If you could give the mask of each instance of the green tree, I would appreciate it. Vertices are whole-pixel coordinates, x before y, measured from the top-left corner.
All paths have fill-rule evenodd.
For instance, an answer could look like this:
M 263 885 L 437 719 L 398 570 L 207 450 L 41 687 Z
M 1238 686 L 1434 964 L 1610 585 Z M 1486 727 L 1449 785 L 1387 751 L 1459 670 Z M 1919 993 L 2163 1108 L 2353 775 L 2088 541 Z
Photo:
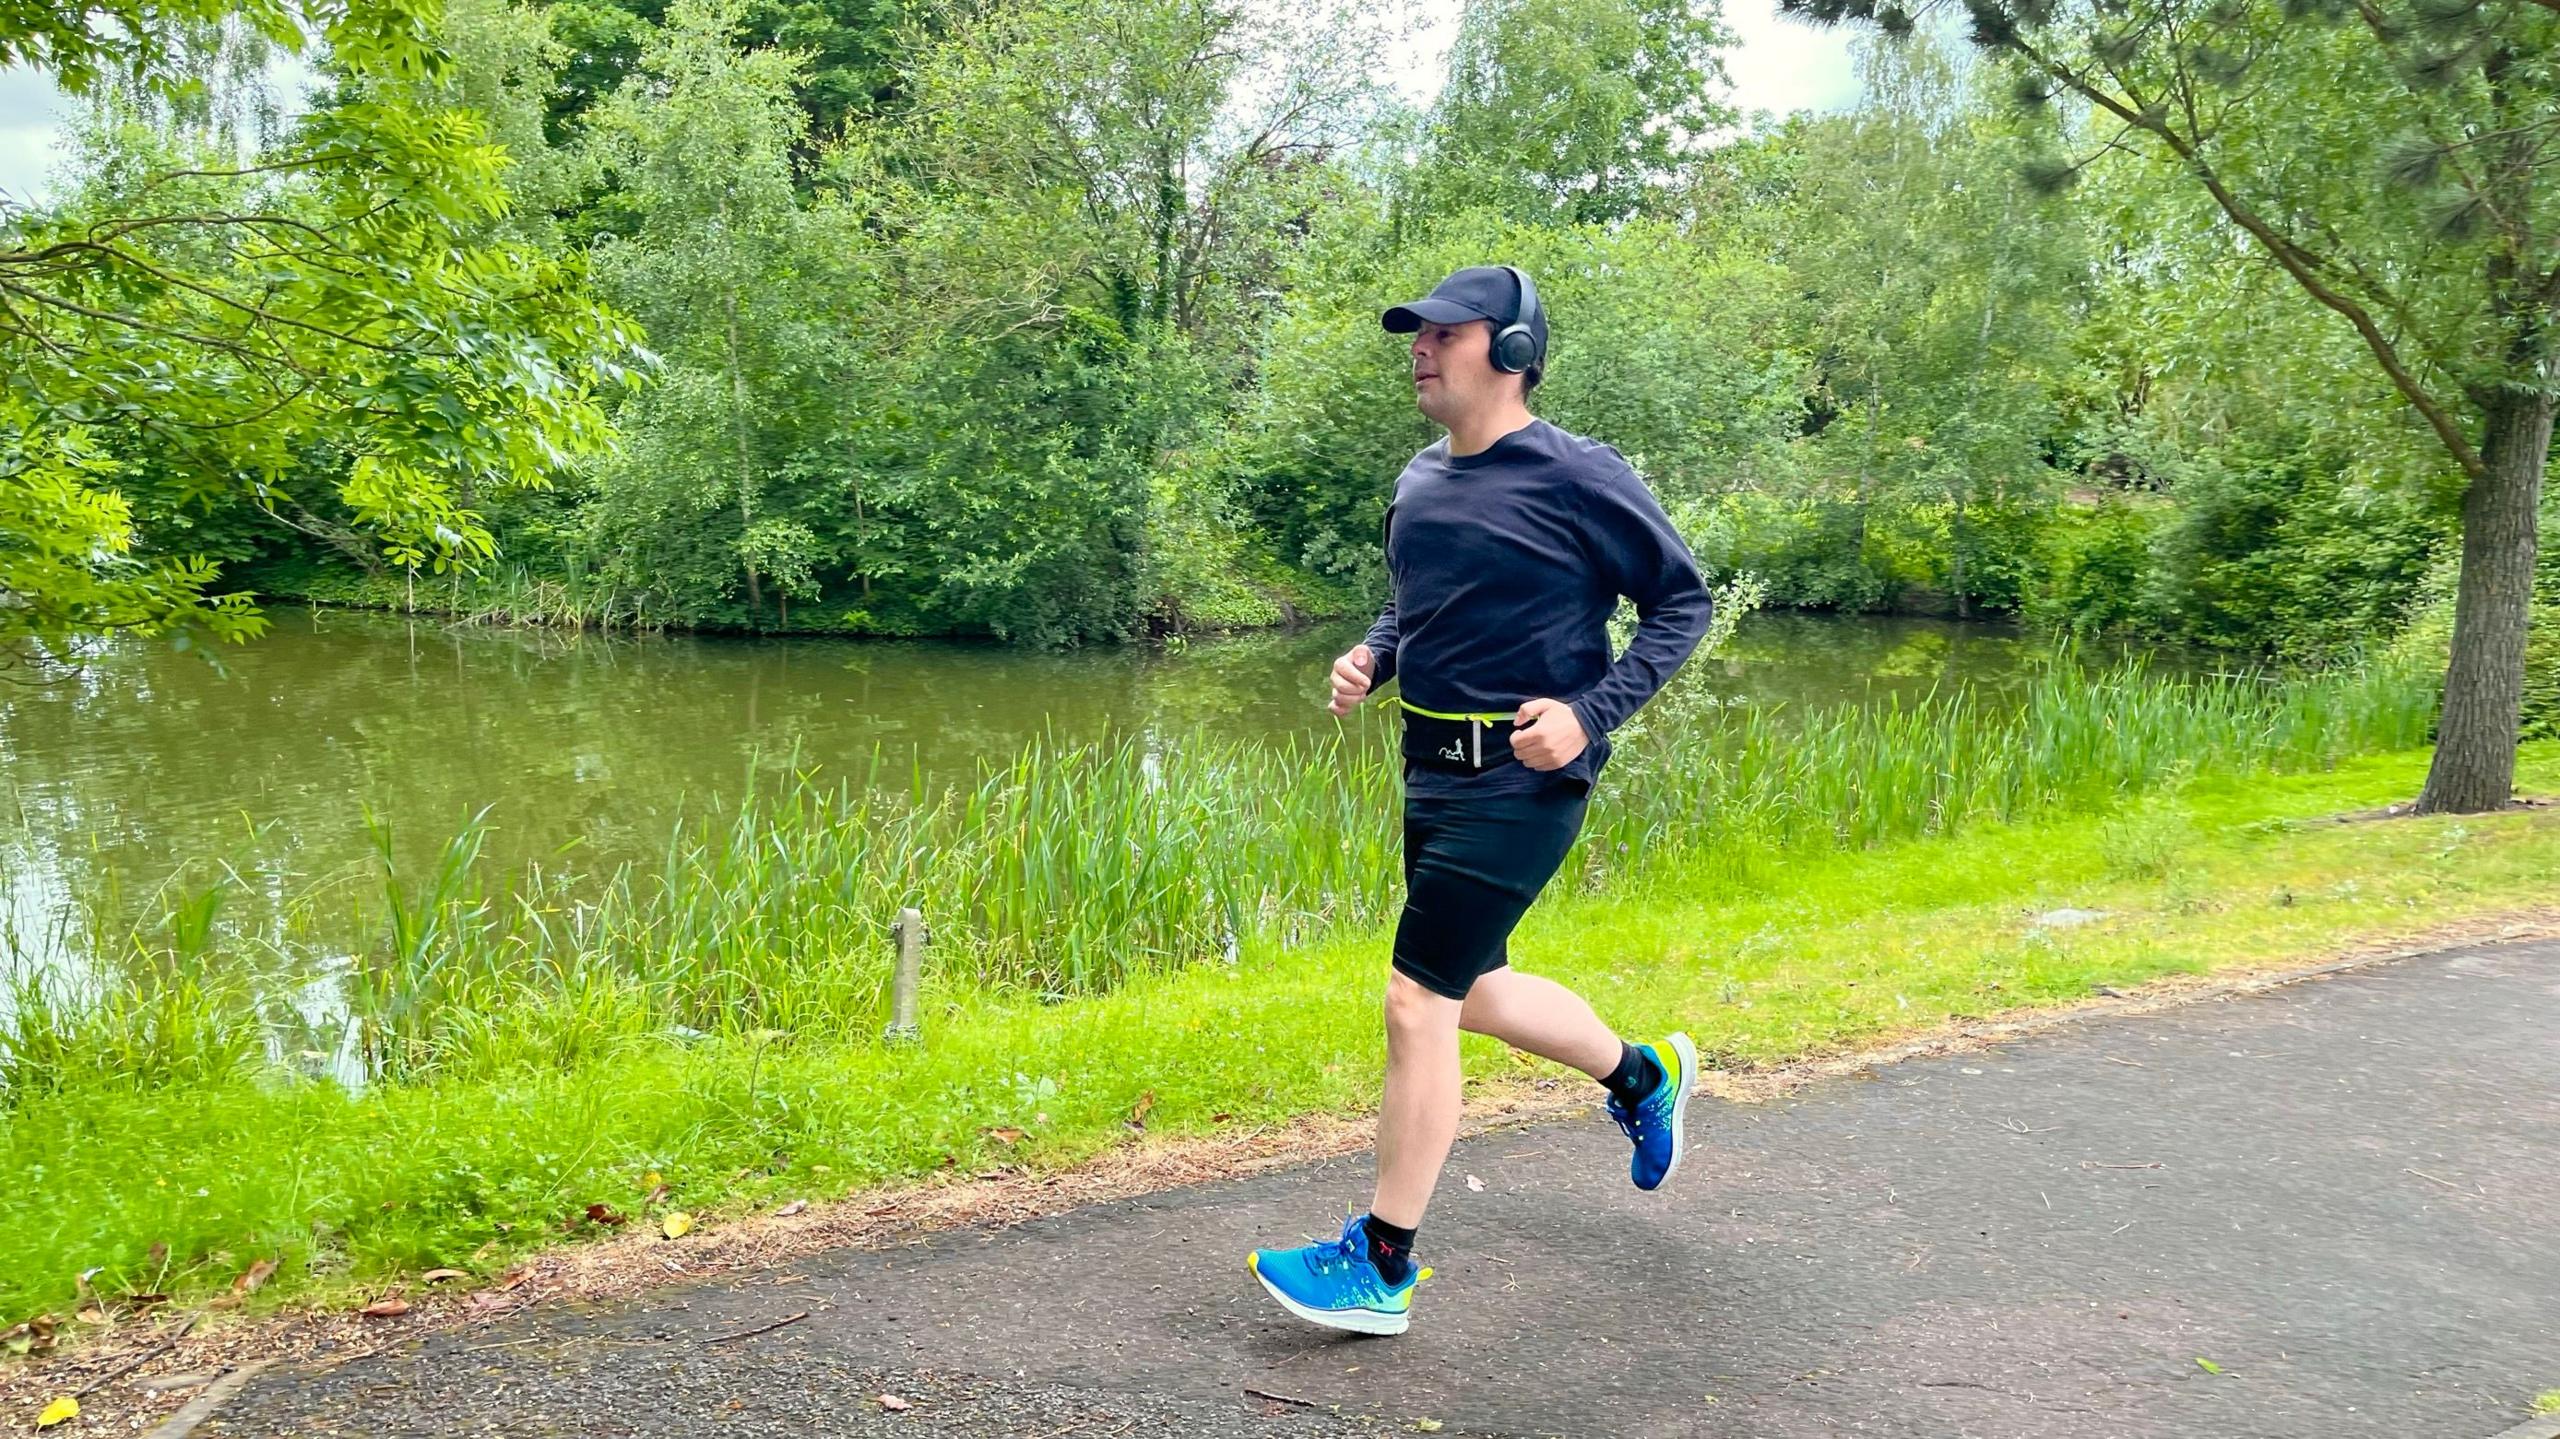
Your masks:
M 1738 117 L 1712 93 L 1726 78 L 1720 51 L 1734 42 L 1715 0 L 1470 0 L 1463 13 L 1446 83 L 1428 121 L 1426 153 L 1415 183 L 1420 211 L 1427 216 L 1475 206 L 1517 215 L 1546 214 L 1567 223 L 1614 221 L 1652 208 L 1674 188 L 1686 147 Z
M 65 90 L 101 106 L 62 198 L 35 209 L 0 207 L 0 555 L 0 650 L 61 654 L 82 631 L 198 629 L 237 639 L 258 628 L 247 595 L 214 593 L 220 569 L 202 554 L 159 552 L 137 542 L 140 519 L 118 480 L 151 468 L 197 509 L 246 504 L 275 522 L 314 530 L 400 568 L 475 563 L 491 550 L 479 498 L 548 481 L 558 468 L 609 444 L 597 389 L 625 378 L 636 333 L 585 294 L 577 267 L 485 235 L 507 206 L 498 156 L 474 116 L 437 107 L 426 94 L 447 64 L 431 7 L 396 3 L 345 9 L 267 2 L 225 7 L 90 5 L 85 12 L 24 11 L 0 18 L 0 57 L 44 66 Z M 322 49 L 336 94 L 243 164 L 209 95 L 241 40 L 297 50 L 308 33 Z
M 1613 444 L 1644 472 L 1674 514 L 1759 483 L 1781 466 L 1805 396 L 1806 360 L 1788 332 L 1787 274 L 1766 254 L 1694 244 L 1666 219 L 1565 227 L 1474 211 L 1449 218 L 1418 244 L 1387 244 L 1388 223 L 1375 205 L 1339 216 L 1312 240 L 1288 280 L 1289 305 L 1273 326 L 1258 393 L 1241 419 L 1235 462 L 1248 476 L 1251 511 L 1288 559 L 1318 573 L 1366 583 L 1377 576 L 1379 520 L 1396 474 L 1436 433 L 1414 408 L 1406 342 L 1379 329 L 1380 310 L 1423 293 L 1454 268 L 1490 262 L 1516 263 L 1533 274 L 1551 318 L 1551 360 L 1532 407 L 1555 423 Z
M 2124 584 L 2086 588 L 2064 622 L 2076 627 L 2115 622 L 2190 643 L 2311 658 L 2351 653 L 2409 622 L 2423 578 L 2458 545 L 2458 499 L 2446 491 L 2441 448 L 2409 415 L 2359 337 L 2322 308 L 2303 304 L 2293 280 L 2271 265 L 2231 263 L 2232 236 L 2209 196 L 2181 174 L 2148 164 L 2092 166 L 2073 193 L 2100 233 L 2088 315 L 2074 330 L 2082 366 L 2066 397 L 2066 457 L 2092 487 L 2125 489 L 2123 523 L 2088 538 L 2121 547 L 2139 528 L 2144 561 Z M 2084 538 L 2078 530 L 2053 536 L 2060 557 Z
M 1160 561 L 1155 543 L 1198 543 L 1222 529 L 1232 475 L 1191 455 L 1244 384 L 1289 251 L 1334 191 L 1350 182 L 1337 157 L 1368 134 L 1385 106 L 1371 59 L 1380 37 L 1375 24 L 1349 13 L 1260 10 L 1188 0 L 1115 0 L 1099 5 L 1049 2 L 990 8 L 958 23 L 915 65 L 907 117 L 844 148 L 827 173 L 875 241 L 861 263 L 877 280 L 861 302 L 863 389 L 874 401 L 850 420 L 850 516 L 838 509 L 839 535 L 864 555 L 865 610 L 882 615 L 868 580 L 894 572 L 918 612 L 1025 638 L 1064 640 L 1124 634 L 1143 622 L 1148 577 L 1200 569 L 1197 557 Z
M 1987 101 L 1979 75 L 1923 41 L 1861 52 L 1864 101 L 1854 113 L 1805 124 L 1782 244 L 1802 293 L 1822 379 L 1810 477 L 1815 505 L 1850 507 L 1843 540 L 1877 600 L 1891 577 L 1941 586 L 1962 613 L 1978 602 L 2013 610 L 2023 598 L 2031 549 L 2022 536 L 2048 519 L 2057 487 L 2042 454 L 2056 423 L 2056 391 L 2072 368 L 2071 338 L 2085 312 L 2082 279 L 2087 267 L 2083 226 L 2029 190 L 2016 173 L 2027 142 Z M 1933 572 L 1898 575 L 1892 559 L 1867 553 L 1886 530 L 1913 530 Z
M 620 412 L 633 442 L 601 482 L 598 516 L 627 585 L 667 593 L 692 619 L 710 618 L 718 598 L 743 585 L 744 613 L 721 617 L 756 627 L 785 619 L 790 596 L 815 597 L 817 553 L 807 524 L 768 500 L 814 429 L 823 429 L 834 337 L 829 328 L 830 249 L 798 197 L 792 157 L 808 123 L 794 96 L 806 57 L 772 49 L 736 49 L 745 0 L 676 0 L 633 75 L 592 117 L 590 136 L 598 167 L 640 220 L 635 234 L 602 242 L 593 257 L 599 282 L 646 323 L 665 364 L 661 381 Z M 769 615 L 765 593 L 769 580 L 778 591 Z
M 2030 104 L 2064 97 L 2089 124 L 2088 157 L 2046 161 L 2039 174 L 2058 186 L 2101 153 L 2130 150 L 2180 170 L 2212 200 L 2233 238 L 2354 329 L 2416 423 L 2431 433 L 2460 476 L 2463 556 L 2437 750 L 2418 808 L 2432 813 L 2502 806 L 2512 791 L 2539 503 L 2560 383 L 2560 147 L 2550 143 L 2560 100 L 2560 6 L 2544 0 L 2116 0 L 2089 6 L 2037 0 L 1967 0 L 1974 40 L 2010 67 Z M 1854 17 L 1907 33 L 1912 15 L 1893 0 L 1784 0 L 1785 8 L 1828 20 Z
M 807 118 L 806 134 L 823 143 L 853 121 L 888 110 L 896 101 L 902 61 L 916 28 L 932 23 L 938 7 L 902 0 L 752 0 L 737 11 L 735 36 L 747 48 L 787 51 L 804 57 L 793 91 Z M 655 32 L 672 23 L 668 0 L 545 0 L 545 16 L 567 59 L 559 85 L 546 99 L 554 140 L 565 139 L 589 110 L 620 90 L 629 78 L 645 69 L 644 56 L 657 41 Z

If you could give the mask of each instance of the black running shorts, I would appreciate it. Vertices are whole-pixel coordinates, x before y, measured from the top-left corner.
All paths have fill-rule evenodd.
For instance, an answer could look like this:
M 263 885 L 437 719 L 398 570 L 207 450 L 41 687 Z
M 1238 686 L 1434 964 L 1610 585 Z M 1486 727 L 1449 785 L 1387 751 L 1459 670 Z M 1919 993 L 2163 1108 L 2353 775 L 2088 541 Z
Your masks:
M 1546 883 L 1555 874 L 1581 829 L 1589 792 L 1567 783 L 1535 791 L 1482 795 L 1406 795 L 1403 863 L 1408 894 L 1394 936 L 1393 967 L 1425 988 L 1446 998 L 1463 999 L 1479 976 L 1507 965 L 1507 938 Z

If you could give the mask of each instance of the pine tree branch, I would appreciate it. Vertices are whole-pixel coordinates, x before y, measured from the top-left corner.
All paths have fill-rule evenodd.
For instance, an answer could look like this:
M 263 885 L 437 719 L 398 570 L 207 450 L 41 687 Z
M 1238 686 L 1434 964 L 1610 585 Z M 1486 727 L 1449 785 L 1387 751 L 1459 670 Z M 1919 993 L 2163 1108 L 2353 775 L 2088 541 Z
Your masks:
M 2464 167 L 2452 144 L 2446 143 L 2430 124 L 2426 129 L 2427 138 L 2437 146 L 2458 179 L 2464 191 L 2481 205 L 2501 231 L 2520 247 L 2530 245 L 2529 228 L 2520 225 L 2499 206 L 2486 187 Z M 2388 23 L 2372 0 L 2357 0 L 2356 9 L 2381 48 L 2388 54 L 2392 44 Z
M 2215 118 L 2211 127 L 2198 129 L 2195 134 L 2199 144 L 2219 133 L 2225 120 L 2232 114 L 2250 108 L 2262 92 L 2275 82 L 2268 81 L 2244 90 L 2233 86 L 2224 88 L 2226 92 L 2221 103 L 2215 109 Z M 2244 76 L 2255 74 L 2262 59 L 2279 48 L 2279 42 L 2271 39 L 2264 44 L 2253 48 L 2239 66 L 2239 73 Z
M 2047 56 L 2021 36 L 2011 42 L 2021 54 L 2092 102 L 2132 125 L 2158 137 L 2188 168 L 2228 217 L 2260 241 L 2274 260 L 2314 299 L 2350 321 L 2397 389 L 2420 413 L 2469 479 L 2480 482 L 2488 477 L 2487 465 L 2456 419 L 2422 384 L 2365 307 L 2327 284 L 2318 273 L 2330 263 L 2281 232 L 2231 190 L 2209 160 L 2173 128 L 2128 105 L 2124 99 L 2087 83 L 2079 73 Z

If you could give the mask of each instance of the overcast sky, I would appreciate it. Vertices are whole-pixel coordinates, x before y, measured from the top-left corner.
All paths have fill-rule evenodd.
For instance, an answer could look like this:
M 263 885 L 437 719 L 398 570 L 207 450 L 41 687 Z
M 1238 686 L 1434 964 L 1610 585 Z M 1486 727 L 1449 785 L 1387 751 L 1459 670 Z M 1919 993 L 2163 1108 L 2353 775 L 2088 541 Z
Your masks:
M 1846 107 L 1855 97 L 1855 81 L 1848 53 L 1850 30 L 1823 31 L 1777 14 L 1775 0 L 1727 0 L 1726 17 L 1740 37 L 1740 45 L 1727 57 L 1734 83 L 1731 99 L 1744 112 L 1762 108 L 1780 116 L 1796 109 L 1830 110 Z M 21 199 L 38 191 L 52 165 L 51 151 L 62 120 L 63 102 L 44 77 L 22 69 L 0 70 L 0 192 Z M 1426 103 L 1437 90 L 1448 38 L 1455 31 L 1457 0 L 1426 0 L 1426 10 L 1435 17 L 1410 55 L 1398 88 Z

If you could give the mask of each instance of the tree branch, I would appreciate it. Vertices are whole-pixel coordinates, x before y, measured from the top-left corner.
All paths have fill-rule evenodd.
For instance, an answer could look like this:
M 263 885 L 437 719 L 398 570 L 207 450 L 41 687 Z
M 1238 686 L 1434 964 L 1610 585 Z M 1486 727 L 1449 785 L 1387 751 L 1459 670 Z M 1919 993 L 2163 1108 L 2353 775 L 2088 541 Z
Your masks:
M 289 326 L 357 347 L 388 355 L 401 354 L 401 347 L 363 339 L 308 321 L 270 311 L 207 286 L 167 272 L 111 245 L 97 248 L 167 283 L 236 310 L 262 322 Z
M 2439 137 L 2431 124 L 2426 129 L 2428 139 L 2437 145 L 2460 182 L 2462 189 L 2483 206 L 2507 237 L 2520 246 L 2530 245 L 2529 232 L 2503 211 L 2487 190 L 2463 165 L 2453 148 Z M 2388 53 L 2392 42 L 2386 20 L 2371 0 L 2357 0 L 2357 12 L 2373 35 L 2377 44 Z
M 184 177 L 235 178 L 301 168 L 361 158 L 360 151 L 326 152 L 237 169 L 184 169 L 167 172 L 153 179 L 136 192 L 133 198 L 137 200 L 162 184 Z
M 261 355 L 238 341 L 161 326 L 131 315 L 95 309 L 22 283 L 0 278 L 0 291 L 13 292 L 35 303 L 65 310 L 96 320 L 233 355 L 251 365 L 276 364 L 307 374 L 299 365 L 283 355 Z
M 256 231 L 260 227 L 271 225 L 290 228 L 309 235 L 329 249 L 343 252 L 344 248 L 328 231 L 296 219 L 260 213 L 244 215 L 217 212 L 147 216 L 100 223 L 90 226 L 87 238 L 94 243 L 106 244 L 139 230 L 174 225 L 186 225 L 210 228 L 218 226 L 238 226 Z
M 2120 119 L 2159 138 L 2189 169 L 2230 219 L 2259 240 L 2271 256 L 2311 297 L 2350 321 L 2398 390 L 2416 408 L 2466 475 L 2475 482 L 2487 478 L 2487 465 L 2453 416 L 2406 366 L 2398 351 L 2364 306 L 2326 284 L 2318 273 L 2329 263 L 2275 228 L 2233 192 L 2208 160 L 2169 126 L 2127 106 L 2123 100 L 2093 86 L 2019 37 L 2011 43 L 2022 55 Z

